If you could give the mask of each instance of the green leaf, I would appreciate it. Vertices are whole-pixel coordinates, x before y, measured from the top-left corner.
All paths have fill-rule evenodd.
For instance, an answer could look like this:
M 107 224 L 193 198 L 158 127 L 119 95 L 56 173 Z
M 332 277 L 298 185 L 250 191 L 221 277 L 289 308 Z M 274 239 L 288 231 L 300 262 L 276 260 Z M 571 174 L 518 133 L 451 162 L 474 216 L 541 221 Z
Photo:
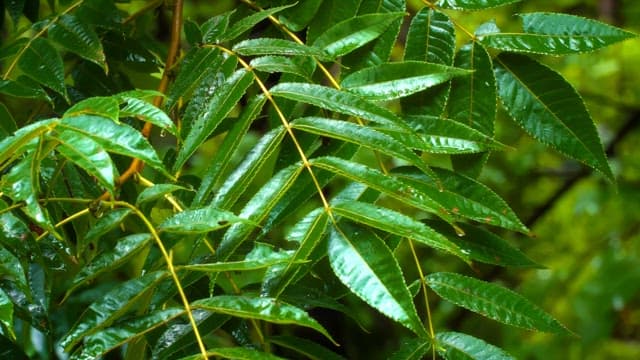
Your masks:
M 28 83 L 10 80 L 11 79 L 0 79 L 0 94 L 3 94 L 15 97 L 24 98 L 38 99 L 40 100 L 51 101 L 51 100 L 43 89 L 37 84 Z
M 272 95 L 313 105 L 328 110 L 365 119 L 394 128 L 406 129 L 406 126 L 401 119 L 388 110 L 347 92 L 319 85 L 300 83 L 281 83 L 269 89 Z
M 271 73 L 288 73 L 296 75 L 308 80 L 312 75 L 296 62 L 296 60 L 288 57 L 280 56 L 263 56 L 255 58 L 250 62 L 250 66 L 256 70 Z
M 133 308 L 137 300 L 145 296 L 148 291 L 152 289 L 168 276 L 166 272 L 158 271 L 146 274 L 123 283 L 115 287 L 89 306 L 87 310 L 83 312 L 78 321 L 66 335 L 60 340 L 60 345 L 67 351 L 85 337 L 94 334 L 100 330 L 111 325 L 116 320 Z
M 389 100 L 407 96 L 445 82 L 455 77 L 469 75 L 470 72 L 460 69 L 442 65 L 416 61 L 387 63 L 359 70 L 345 77 L 341 84 L 345 89 L 370 100 Z
M 120 96 L 121 103 L 124 103 L 120 111 L 120 117 L 137 117 L 158 127 L 165 130 L 178 137 L 178 130 L 170 117 L 161 110 L 152 104 L 146 101 L 132 97 L 124 96 Z
M 424 358 L 426 353 L 430 349 L 432 345 L 430 341 L 426 339 L 416 338 L 411 338 L 407 339 L 403 339 L 400 345 L 400 348 L 389 357 L 389 360 L 420 360 Z
M 389 233 L 416 240 L 419 243 L 454 254 L 466 261 L 468 258 L 457 245 L 425 224 L 401 213 L 381 206 L 364 202 L 354 201 L 342 201 L 332 206 L 333 212 L 338 215 L 343 216 L 353 221 L 379 229 Z
M 505 51 L 534 53 L 552 55 L 562 55 L 587 52 L 596 50 L 624 40 L 636 37 L 637 35 L 598 21 L 573 15 L 552 13 L 530 13 L 518 15 L 523 19 L 523 26 L 524 34 L 503 33 L 487 34 L 480 37 L 480 41 L 487 46 Z
M 227 31 L 230 20 L 230 18 L 235 11 L 236 10 L 232 10 L 219 15 L 215 16 L 211 18 L 206 21 L 200 26 L 202 34 L 202 42 L 205 44 L 212 44 L 217 43 L 220 36 L 222 36 Z
M 191 189 L 179 185 L 171 184 L 156 184 L 143 190 L 138 196 L 136 201 L 136 205 L 156 200 L 163 197 L 168 194 L 179 190 L 183 190 L 187 191 Z
M 224 348 L 220 347 L 220 348 L 207 349 L 207 356 L 233 360 L 283 360 L 283 358 L 267 353 L 250 348 L 240 347 L 228 347 Z M 184 357 L 178 360 L 198 360 L 203 358 L 201 354 L 193 355 L 193 356 Z
M 64 14 L 59 17 L 57 21 L 52 23 L 48 30 L 48 38 L 70 51 L 98 65 L 107 71 L 107 67 L 105 55 L 99 38 L 92 28 L 87 25 L 74 15 L 68 14 Z
M 82 352 L 78 355 L 74 355 L 69 359 L 92 359 L 101 357 L 111 350 L 123 345 L 165 324 L 172 319 L 184 314 L 184 309 L 178 308 L 169 308 L 154 312 L 150 314 L 125 321 L 115 326 L 108 328 L 86 337 L 83 345 Z
M 62 59 L 58 51 L 46 40 L 42 38 L 36 38 L 31 41 L 18 61 L 18 65 L 24 74 L 35 81 L 48 87 L 55 91 L 67 99 L 66 88 L 64 82 L 65 78 L 64 73 L 64 67 Z
M 323 51 L 315 47 L 312 47 L 287 40 L 274 38 L 259 38 L 253 39 L 245 40 L 233 46 L 232 50 L 237 53 L 245 56 L 266 55 L 313 56 L 321 58 L 325 57 L 326 55 Z
M 503 323 L 525 329 L 556 333 L 571 334 L 568 330 L 550 315 L 520 295 L 510 290 L 495 284 L 489 283 L 454 273 L 447 273 L 441 272 L 427 275 L 426 280 L 428 285 L 441 297 L 457 305 Z
M 0 169 L 4 168 L 8 160 L 18 158 L 21 154 L 27 150 L 27 144 L 31 143 L 36 138 L 49 131 L 57 125 L 59 121 L 58 119 L 49 119 L 47 120 L 39 121 L 29 125 L 24 126 L 16 131 L 13 135 L 3 139 L 0 142 Z
M 2 289 L 0 289 L 0 322 L 3 333 L 7 330 L 9 336 L 15 339 L 13 318 L 14 312 L 14 307 L 12 301 Z M 0 345 L 2 345 L 1 341 Z
M 266 9 L 245 17 L 235 23 L 225 32 L 218 37 L 219 41 L 229 41 L 234 39 L 251 29 L 256 25 L 270 16 L 278 12 L 296 5 L 292 4 L 290 5 L 280 6 Z
M 465 10 L 480 10 L 516 3 L 522 0 L 443 0 L 438 3 L 438 5 L 444 8 L 456 9 Z
M 337 277 L 355 294 L 375 309 L 421 336 L 428 336 L 422 324 L 414 306 L 412 298 L 404 281 L 401 269 L 389 248 L 374 233 L 367 229 L 344 223 L 340 223 L 339 227 L 331 226 L 328 247 L 328 255 L 331 266 Z
M 65 299 L 74 290 L 86 283 L 105 273 L 112 271 L 132 259 L 140 253 L 140 251 L 146 247 L 152 239 L 152 235 L 145 233 L 140 233 L 126 236 L 118 240 L 114 247 L 98 255 L 89 263 L 83 267 L 74 278 L 72 284 L 68 290 Z
M 413 187 L 430 198 L 452 214 L 466 217 L 479 222 L 525 233 L 529 232 L 506 202 L 489 188 L 475 180 L 451 171 L 439 168 L 433 169 L 441 183 L 442 189 L 430 178 L 412 168 L 395 168 L 393 174 L 407 184 Z
M 113 97 L 92 97 L 83 100 L 73 105 L 64 113 L 63 117 L 71 117 L 83 115 L 95 115 L 109 119 L 115 122 L 119 122 L 120 112 L 119 103 L 117 99 Z
M 522 252 L 498 236 L 482 228 L 463 223 L 459 224 L 460 228 L 464 231 L 465 236 L 460 236 L 453 231 L 447 223 L 432 221 L 426 223 L 439 233 L 443 235 L 460 248 L 463 253 L 467 255 L 470 259 L 489 264 L 501 266 L 526 267 L 543 268 L 541 266 L 529 258 Z
M 438 351 L 446 360 L 483 360 L 487 359 L 496 360 L 508 360 L 515 359 L 503 350 L 482 340 L 463 333 L 451 332 L 441 332 L 436 334 L 436 339 L 438 346 Z
M 131 214 L 133 210 L 126 208 L 119 208 L 108 212 L 100 217 L 91 227 L 85 235 L 83 239 L 84 243 L 92 242 L 100 238 L 107 233 L 121 225 L 125 218 Z
M 31 357 L 27 356 L 21 348 L 2 334 L 0 334 L 0 357 L 5 359 L 20 360 L 29 360 Z
M 222 84 L 209 101 L 207 105 L 207 109 L 202 117 L 196 118 L 191 126 L 190 131 L 186 134 L 183 145 L 178 152 L 173 168 L 175 170 L 179 169 L 185 164 L 188 159 L 224 119 L 243 96 L 247 88 L 251 85 L 254 80 L 254 75 L 250 72 L 243 69 L 237 71 Z
M 581 98 L 574 88 L 559 74 L 534 60 L 522 55 L 502 54 L 496 60 L 495 72 L 500 97 L 503 104 L 513 119 L 528 133 L 539 141 L 570 157 L 580 161 L 604 174 L 610 181 L 614 181 L 614 176 L 608 163 L 595 126 Z
M 241 222 L 246 222 L 246 220 L 239 217 L 231 212 L 220 209 L 213 206 L 210 206 L 197 209 L 187 209 L 176 214 L 170 217 L 164 221 L 158 226 L 158 230 L 168 232 L 182 234 L 190 234 L 205 233 L 229 226 L 234 223 Z
M 412 19 L 408 30 L 404 56 L 404 60 L 424 61 L 432 63 L 445 65 L 452 64 L 453 55 L 455 50 L 455 29 L 453 24 L 448 16 L 442 12 L 425 7 L 418 12 Z
M 177 104 L 179 99 L 184 97 L 186 99 L 190 97 L 194 89 L 200 82 L 204 78 L 212 71 L 216 71 L 222 63 L 224 59 L 219 49 L 211 47 L 197 47 L 192 49 L 188 52 L 180 63 L 180 70 L 173 84 L 170 88 L 168 92 L 165 108 L 169 111 Z
M 308 0 L 300 2 L 294 3 L 292 8 L 280 14 L 279 19 L 286 27 L 292 31 L 296 32 L 304 30 L 317 14 L 323 4 L 323 0 Z
M 281 347 L 290 349 L 302 355 L 306 358 L 313 360 L 344 360 L 343 357 L 322 346 L 317 343 L 304 338 L 283 335 L 281 336 L 272 336 L 268 338 L 268 341 L 273 344 L 277 345 Z
M 401 12 L 395 13 L 384 13 L 368 14 L 348 19 L 334 25 L 328 29 L 313 42 L 313 46 L 323 50 L 332 58 L 336 58 L 347 54 L 378 38 L 395 20 L 402 18 L 405 14 Z
M 222 295 L 195 301 L 191 305 L 193 309 L 203 309 L 219 313 L 227 314 L 236 317 L 251 319 L 256 319 L 278 324 L 291 324 L 310 328 L 316 330 L 330 340 L 335 344 L 335 342 L 326 330 L 303 310 L 272 298 L 268 298 L 264 297 L 256 298 L 245 296 Z
M 111 120 L 103 117 L 88 115 L 80 115 L 82 116 L 69 117 L 62 119 L 58 127 L 71 130 L 90 138 L 99 144 L 109 152 L 123 155 L 139 159 L 148 165 L 166 175 L 170 176 L 164 167 L 156 152 L 142 134 L 133 128 L 123 123 L 118 124 Z
M 168 329 L 160 335 L 152 351 L 152 359 L 170 359 L 177 358 L 179 350 L 183 355 L 185 352 L 184 348 L 195 344 L 196 340 L 193 332 L 193 328 L 189 322 L 182 323 L 178 322 L 168 324 Z M 212 333 L 226 323 L 231 318 L 228 315 L 218 314 L 202 310 L 194 310 L 192 313 L 197 325 L 198 329 L 201 334 Z
M 221 262 L 201 264 L 192 264 L 179 267 L 179 269 L 191 271 L 194 271 L 210 273 L 232 271 L 248 271 L 265 269 L 271 266 L 289 262 L 289 259 L 281 256 L 268 258 L 251 260 L 234 261 L 230 262 Z

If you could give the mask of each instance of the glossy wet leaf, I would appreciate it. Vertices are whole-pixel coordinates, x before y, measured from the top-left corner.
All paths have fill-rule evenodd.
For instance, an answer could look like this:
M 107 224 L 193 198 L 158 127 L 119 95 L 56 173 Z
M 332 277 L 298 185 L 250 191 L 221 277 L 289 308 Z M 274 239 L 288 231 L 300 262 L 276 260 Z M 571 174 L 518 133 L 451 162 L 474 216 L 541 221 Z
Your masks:
M 447 360 L 509 360 L 516 359 L 503 350 L 482 340 L 466 334 L 454 332 L 438 332 L 435 337 L 438 345 L 438 352 Z
M 282 12 L 277 18 L 289 29 L 296 32 L 299 31 L 304 30 L 322 8 L 323 0 L 307 0 L 307 1 L 295 3 L 292 8 Z
M 244 296 L 222 295 L 195 301 L 191 304 L 192 308 L 199 309 L 203 309 L 219 313 L 231 315 L 236 317 L 261 320 L 278 324 L 295 325 L 311 328 L 322 334 L 328 339 L 335 343 L 329 334 L 316 320 L 311 317 L 303 310 L 273 298 L 259 297 L 259 298 Z
M 66 98 L 67 94 L 64 82 L 65 78 L 64 73 L 64 66 L 60 54 L 48 41 L 43 38 L 35 38 L 26 46 L 28 46 L 22 55 L 18 60 L 18 65 L 24 74 L 35 81 L 48 87 Z
M 518 15 L 523 19 L 523 34 L 505 33 L 486 34 L 480 37 L 480 42 L 490 47 L 506 51 L 544 54 L 551 55 L 563 55 L 593 51 L 606 46 L 628 39 L 636 37 L 637 35 L 598 21 L 568 14 L 546 13 L 530 13 Z
M 190 323 L 185 321 L 184 323 L 176 322 L 168 324 L 168 329 L 160 335 L 155 345 L 152 349 L 152 359 L 156 360 L 163 359 L 176 358 L 181 351 L 184 355 L 184 349 L 192 345 L 194 349 L 197 349 L 193 328 Z M 211 333 L 218 329 L 228 321 L 231 317 L 227 315 L 213 313 L 202 310 L 193 310 L 193 315 L 200 333 Z
M 163 221 L 158 227 L 158 231 L 183 234 L 190 234 L 205 233 L 229 226 L 238 222 L 245 222 L 246 220 L 239 217 L 231 212 L 220 209 L 213 206 L 202 207 L 204 208 L 191 209 L 187 209 L 176 214 Z
M 127 96 L 123 96 L 119 99 L 123 102 L 120 115 L 122 117 L 136 117 L 142 120 L 153 124 L 161 129 L 163 129 L 176 136 L 178 136 L 178 130 L 170 117 L 165 113 L 147 101 Z
M 39 99 L 41 100 L 50 101 L 50 99 L 46 93 L 37 83 L 33 84 L 29 84 L 24 82 L 15 81 L 8 79 L 0 79 L 0 94 L 3 94 L 16 97 L 25 98 Z
M 288 40 L 273 38 L 259 38 L 255 39 L 245 40 L 235 45 L 232 50 L 241 55 L 247 56 L 264 55 L 277 55 L 300 56 L 307 56 L 324 57 L 325 53 L 321 50 L 315 47 L 308 46 Z
M 264 269 L 272 266 L 289 262 L 289 259 L 278 256 L 271 258 L 269 257 L 260 259 L 213 263 L 201 264 L 193 264 L 182 266 L 178 269 L 210 273 L 230 271 L 248 271 Z
M 250 62 L 250 66 L 256 70 L 271 73 L 288 73 L 297 75 L 305 79 L 309 79 L 311 74 L 310 74 L 292 58 L 283 56 L 273 56 L 269 55 L 255 58 Z
M 255 75 L 243 69 L 237 71 L 223 83 L 221 87 L 216 91 L 208 102 L 206 110 L 202 116 L 195 119 L 189 131 L 184 138 L 184 142 L 177 155 L 173 168 L 175 170 L 179 169 L 185 164 L 188 159 L 216 128 L 229 113 L 242 97 L 247 89 L 252 83 Z
M 292 4 L 283 6 L 268 8 L 242 18 L 228 28 L 224 33 L 219 36 L 219 41 L 227 41 L 232 40 L 236 38 L 252 28 L 256 25 L 270 16 L 290 7 L 295 5 Z
M 154 312 L 150 314 L 128 320 L 124 322 L 105 329 L 86 337 L 83 344 L 82 350 L 79 355 L 73 355 L 69 359 L 90 359 L 99 358 L 111 350 L 123 345 L 163 325 L 167 322 L 174 318 L 184 314 L 184 309 L 178 308 L 170 308 Z
M 283 360 L 283 358 L 276 356 L 272 354 L 249 348 L 239 347 L 227 347 L 223 348 L 219 348 L 207 349 L 207 356 L 225 358 L 223 359 L 238 360 Z M 201 354 L 181 358 L 178 360 L 198 360 L 203 358 Z
M 131 214 L 133 210 L 126 208 L 118 208 L 120 209 L 115 209 L 104 214 L 92 225 L 89 231 L 85 234 L 84 239 L 85 242 L 88 242 L 96 240 L 121 225 L 125 218 Z
M 60 123 L 59 127 L 68 129 L 90 138 L 99 144 L 109 152 L 123 155 L 142 160 L 145 164 L 166 174 L 167 172 L 153 147 L 149 143 L 139 132 L 130 126 L 123 123 L 118 124 L 111 120 L 103 117 L 88 115 L 82 115 L 62 119 Z
M 328 258 L 334 273 L 348 289 L 378 311 L 421 336 L 426 336 L 426 332 L 418 316 L 411 296 L 404 281 L 401 269 L 391 251 L 380 238 L 368 229 L 342 222 L 339 227 L 331 226 L 328 244 Z
M 109 119 L 115 122 L 119 122 L 120 110 L 118 100 L 114 97 L 92 97 L 78 102 L 72 106 L 64 113 L 63 117 L 71 117 L 88 114 L 89 115 L 95 115 Z
M 216 71 L 224 60 L 220 52 L 217 48 L 209 47 L 199 47 L 191 49 L 180 63 L 180 70 L 168 92 L 166 103 L 166 107 L 167 111 L 173 108 L 178 102 L 180 98 L 188 99 L 191 95 L 195 87 L 199 84 L 202 79 L 212 71 Z
M 231 17 L 236 10 L 231 10 L 221 14 L 213 17 L 205 21 L 200 27 L 202 34 L 202 43 L 207 44 L 213 44 L 218 42 L 220 37 L 227 31 Z
M 15 157 L 18 157 L 27 150 L 28 150 L 27 145 L 56 126 L 58 123 L 58 119 L 48 119 L 50 120 L 39 121 L 29 125 L 24 126 L 19 129 L 12 135 L 1 140 L 0 143 L 0 168 L 4 168 L 8 160 Z
M 496 60 L 495 72 L 500 99 L 511 116 L 523 129 L 537 140 L 564 154 L 582 162 L 599 171 L 612 181 L 614 177 L 606 157 L 596 128 L 579 94 L 561 75 L 532 59 L 522 55 L 502 54 Z
M 368 14 L 348 19 L 334 25 L 328 29 L 313 42 L 313 46 L 323 50 L 332 58 L 336 58 L 347 54 L 358 48 L 363 46 L 379 37 L 394 21 L 404 16 L 404 13 L 378 13 L 376 14 Z
M 136 206 L 143 203 L 157 200 L 164 197 L 169 194 L 173 192 L 182 190 L 187 192 L 189 189 L 179 185 L 171 184 L 155 184 L 147 188 L 142 191 L 138 196 L 136 202 Z
M 83 312 L 76 323 L 62 339 L 59 344 L 67 351 L 85 337 L 94 334 L 100 330 L 111 325 L 117 319 L 134 308 L 136 301 L 143 297 L 146 293 L 160 283 L 167 275 L 164 271 L 158 271 L 146 274 L 123 283 L 115 287 L 89 306 L 87 310 Z
M 427 89 L 447 81 L 455 77 L 468 76 L 469 72 L 465 70 L 437 64 L 415 61 L 403 61 L 383 64 L 363 69 L 350 74 L 343 79 L 341 86 L 349 91 L 371 100 L 389 100 L 407 96 Z
M 570 334 L 568 330 L 549 314 L 520 295 L 504 287 L 465 276 L 453 273 L 440 272 L 427 275 L 426 279 L 428 286 L 444 299 L 469 310 L 503 323 L 521 328 L 546 332 Z
M 304 356 L 309 359 L 316 360 L 343 360 L 343 357 L 313 341 L 298 337 L 283 335 L 285 336 L 272 336 L 268 338 L 269 342 L 278 346 L 290 349 Z
M 382 230 L 389 233 L 412 239 L 431 247 L 451 253 L 465 260 L 466 256 L 457 245 L 425 224 L 401 213 L 381 206 L 364 202 L 354 201 L 341 201 L 332 206 L 333 212 L 338 215 L 343 216 L 353 221 Z
M 107 69 L 106 60 L 102 45 L 98 36 L 92 28 L 83 22 L 85 20 L 70 14 L 64 14 L 52 23 L 48 30 L 48 38 L 70 51 L 100 66 L 106 71 Z
M 4 291 L 0 287 L 0 325 L 2 325 L 3 333 L 5 330 L 9 333 L 6 335 L 8 335 L 15 339 L 14 328 L 14 308 L 13 303 Z M 2 345 L 1 341 L 0 345 Z M 0 355 L 2 355 L 1 351 Z
M 425 7 L 416 13 L 416 15 L 412 18 L 407 35 L 404 56 L 404 60 L 425 61 L 437 64 L 451 64 L 455 48 L 455 29 L 453 24 L 448 16 L 442 12 Z
M 438 3 L 439 6 L 446 8 L 466 10 L 480 10 L 516 3 L 522 0 L 443 0 Z

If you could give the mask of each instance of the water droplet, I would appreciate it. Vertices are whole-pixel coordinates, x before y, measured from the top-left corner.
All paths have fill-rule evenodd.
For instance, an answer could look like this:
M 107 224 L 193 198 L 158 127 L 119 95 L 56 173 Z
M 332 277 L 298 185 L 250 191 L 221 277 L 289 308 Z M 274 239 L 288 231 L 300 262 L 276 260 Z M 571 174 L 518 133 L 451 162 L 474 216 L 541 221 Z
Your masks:
M 462 229 L 456 225 L 453 225 L 453 227 L 455 231 L 457 236 L 462 237 L 466 235 L 466 234 L 463 229 Z
M 164 129 L 163 128 L 160 132 L 160 137 L 166 137 L 166 130 Z

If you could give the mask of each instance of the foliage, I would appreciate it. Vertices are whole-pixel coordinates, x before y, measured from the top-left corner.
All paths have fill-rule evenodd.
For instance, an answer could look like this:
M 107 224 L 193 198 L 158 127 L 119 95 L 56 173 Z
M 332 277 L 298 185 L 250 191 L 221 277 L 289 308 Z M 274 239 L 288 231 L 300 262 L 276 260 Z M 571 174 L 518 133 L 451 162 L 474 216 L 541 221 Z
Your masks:
M 495 138 L 498 105 L 535 140 L 615 181 L 594 123 L 580 95 L 564 77 L 541 62 L 535 53 L 555 56 L 591 52 L 636 35 L 598 21 L 563 13 L 523 13 L 520 32 L 501 32 L 495 22 L 485 22 L 472 32 L 451 15 L 457 11 L 480 10 L 516 3 L 512 0 L 451 0 L 429 3 L 408 17 L 404 1 L 267 1 L 238 3 L 233 10 L 200 21 L 184 20 L 182 0 L 175 1 L 170 22 L 162 23 L 166 9 L 159 0 L 141 7 L 104 0 L 38 2 L 30 1 L 2 3 L 10 18 L 7 42 L 2 48 L 0 155 L 1 223 L 0 339 L 6 356 L 87 359 L 110 355 L 127 358 L 272 358 L 285 357 L 340 358 L 337 337 L 324 319 L 311 316 L 321 308 L 358 319 L 354 311 L 368 305 L 404 328 L 392 358 L 415 359 L 430 353 L 447 358 L 511 358 L 505 351 L 471 335 L 447 330 L 432 317 L 430 290 L 449 302 L 503 323 L 527 329 L 569 335 L 570 331 L 538 306 L 503 286 L 440 269 L 424 275 L 418 253 L 471 265 L 484 263 L 507 267 L 540 267 L 499 235 L 505 230 L 526 234 L 530 231 L 501 197 L 477 179 L 491 153 L 509 148 Z M 406 41 L 399 40 L 403 18 L 408 27 Z

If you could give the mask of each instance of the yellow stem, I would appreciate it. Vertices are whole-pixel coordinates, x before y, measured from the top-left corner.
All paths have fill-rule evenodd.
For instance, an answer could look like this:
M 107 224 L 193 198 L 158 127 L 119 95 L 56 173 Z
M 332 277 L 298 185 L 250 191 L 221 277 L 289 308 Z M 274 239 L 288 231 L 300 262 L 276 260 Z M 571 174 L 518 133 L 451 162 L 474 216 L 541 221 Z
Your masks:
M 428 292 L 424 274 L 421 267 L 412 239 L 408 239 L 409 246 L 421 281 L 421 286 L 423 291 L 429 331 L 429 335 L 431 339 L 432 343 L 432 347 L 433 357 L 435 360 L 435 333 L 433 325 L 429 302 L 428 297 Z
M 56 224 L 55 223 L 54 228 L 57 228 L 63 225 L 80 217 L 90 213 L 90 208 L 86 208 L 73 214 L 62 220 Z M 49 231 L 45 231 L 35 239 L 37 242 L 49 234 Z

